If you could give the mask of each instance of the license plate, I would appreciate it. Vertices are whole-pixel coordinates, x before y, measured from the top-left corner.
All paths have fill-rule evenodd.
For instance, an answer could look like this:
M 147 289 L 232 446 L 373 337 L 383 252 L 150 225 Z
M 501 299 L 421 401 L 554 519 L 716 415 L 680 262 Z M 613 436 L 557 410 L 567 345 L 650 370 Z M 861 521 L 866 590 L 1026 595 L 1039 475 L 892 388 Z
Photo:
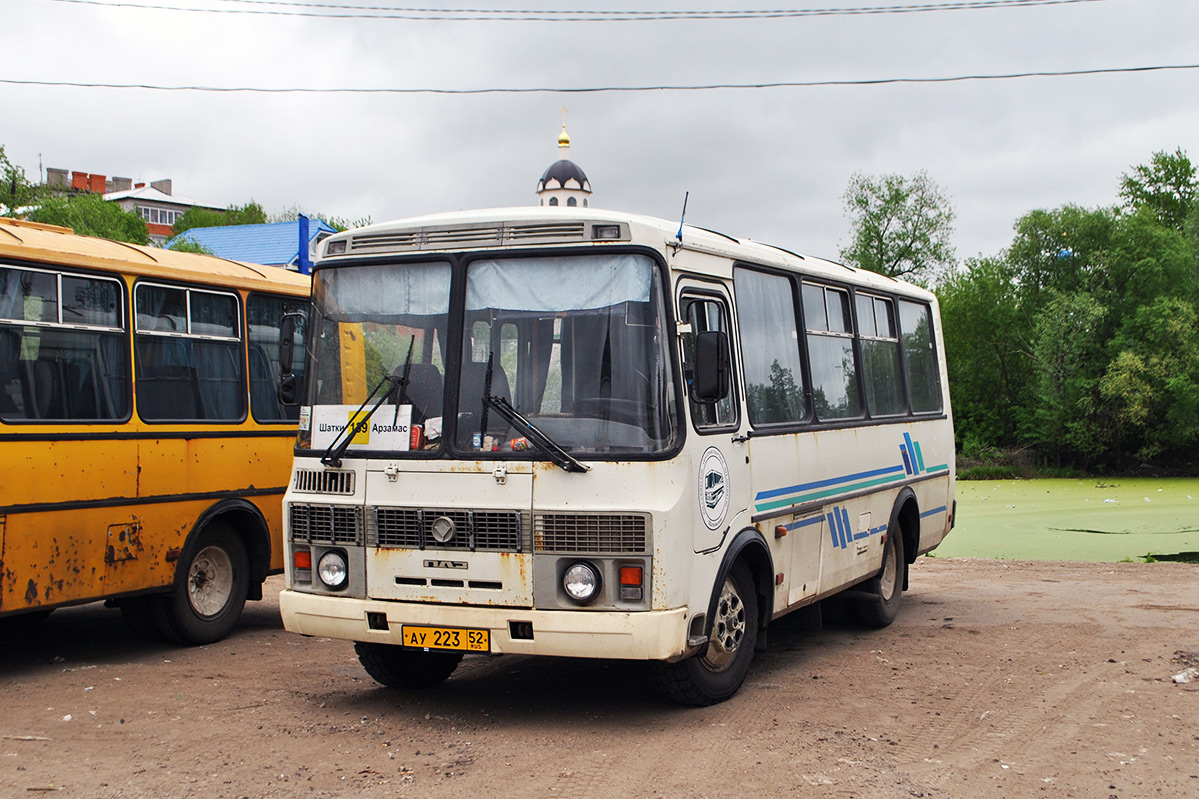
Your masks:
M 403 625 L 402 630 L 402 642 L 404 646 L 417 648 L 473 652 L 489 652 L 489 630 L 483 630 Z

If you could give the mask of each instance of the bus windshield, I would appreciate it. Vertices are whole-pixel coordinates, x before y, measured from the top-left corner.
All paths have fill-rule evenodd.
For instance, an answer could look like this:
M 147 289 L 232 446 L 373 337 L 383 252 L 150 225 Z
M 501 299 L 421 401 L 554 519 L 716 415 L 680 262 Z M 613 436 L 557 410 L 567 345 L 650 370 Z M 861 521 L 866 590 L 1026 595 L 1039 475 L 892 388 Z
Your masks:
M 452 266 L 444 262 L 386 264 L 318 270 L 313 287 L 317 326 L 313 339 L 313 435 L 302 443 L 317 449 L 330 442 L 321 419 L 345 419 L 387 377 L 389 393 L 371 418 L 370 430 L 420 428 L 405 441 L 401 436 L 359 437 L 348 448 L 389 451 L 419 449 L 474 457 L 480 452 L 507 454 L 523 459 L 546 455 L 486 399 L 503 399 L 554 443 L 572 455 L 651 454 L 672 449 L 678 435 L 678 413 L 664 325 L 661 281 L 653 260 L 643 254 L 601 254 L 477 259 L 467 263 L 461 312 L 450 307 Z M 449 319 L 462 319 L 463 328 L 451 336 Z M 338 418 L 321 406 L 340 408 Z M 462 344 L 448 352 L 450 338 Z

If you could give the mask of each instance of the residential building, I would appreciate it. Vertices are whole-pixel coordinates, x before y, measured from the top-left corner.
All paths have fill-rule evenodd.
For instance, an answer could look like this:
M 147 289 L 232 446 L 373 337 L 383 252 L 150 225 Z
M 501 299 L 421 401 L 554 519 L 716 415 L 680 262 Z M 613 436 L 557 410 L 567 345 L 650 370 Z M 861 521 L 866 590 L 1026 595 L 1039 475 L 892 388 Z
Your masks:
M 153 181 L 147 184 L 124 177 L 108 177 L 104 175 L 50 168 L 47 171 L 46 185 L 52 189 L 63 191 L 86 192 L 101 194 L 105 200 L 117 203 L 123 210 L 139 214 L 146 222 L 151 242 L 157 246 L 163 246 L 173 233 L 172 227 L 177 219 L 192 206 L 216 210 L 225 210 L 223 206 L 206 203 L 173 193 L 172 181 L 168 179 Z

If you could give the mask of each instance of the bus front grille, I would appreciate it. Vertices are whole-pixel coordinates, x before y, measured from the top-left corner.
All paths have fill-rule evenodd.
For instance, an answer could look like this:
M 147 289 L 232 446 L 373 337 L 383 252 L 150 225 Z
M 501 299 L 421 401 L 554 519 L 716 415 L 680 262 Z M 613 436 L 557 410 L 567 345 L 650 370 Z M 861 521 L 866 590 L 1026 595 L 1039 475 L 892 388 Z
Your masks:
M 520 511 L 494 510 L 426 509 L 375 507 L 371 516 L 373 524 L 368 534 L 368 544 L 384 548 L 468 550 L 524 552 L 528 514 Z
M 308 493 L 318 493 L 348 495 L 354 494 L 355 478 L 355 471 L 346 471 L 299 469 L 295 473 L 294 488 L 298 491 Z
M 534 521 L 534 540 L 536 550 L 542 552 L 569 553 L 645 553 L 647 546 L 647 516 L 640 514 L 574 514 L 542 513 L 536 515 Z
M 363 541 L 361 508 L 357 506 L 324 505 L 293 503 L 289 507 L 290 528 L 292 541 L 313 544 L 341 544 L 353 546 L 361 546 Z
M 649 522 L 646 514 L 598 514 L 542 513 L 534 514 L 530 525 L 529 513 L 516 510 L 491 510 L 373 507 L 368 514 L 367 545 L 395 549 L 431 549 L 477 551 L 530 552 L 530 536 L 533 551 L 549 553 L 588 553 L 639 554 L 647 552 Z

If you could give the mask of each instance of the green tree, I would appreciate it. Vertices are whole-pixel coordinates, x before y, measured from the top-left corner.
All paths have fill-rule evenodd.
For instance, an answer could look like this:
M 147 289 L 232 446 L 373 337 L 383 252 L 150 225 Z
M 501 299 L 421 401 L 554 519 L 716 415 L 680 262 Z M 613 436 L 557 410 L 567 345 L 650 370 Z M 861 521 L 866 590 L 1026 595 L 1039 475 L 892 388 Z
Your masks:
M 1014 240 L 1006 256 L 1013 270 L 1013 277 L 1018 282 L 1026 312 L 1036 313 L 1047 300 L 1042 295 L 1048 292 L 1066 293 L 1092 290 L 1097 284 L 1096 273 L 1102 272 L 1105 252 L 1110 248 L 1117 221 L 1115 208 L 1084 209 L 1073 204 L 1052 211 L 1038 210 L 1030 212 L 1016 222 Z
M 105 201 L 99 194 L 82 193 L 73 195 L 52 196 L 43 200 L 38 208 L 27 215 L 30 220 L 72 228 L 75 233 L 143 245 L 150 244 L 146 223 L 139 214 L 124 211 L 115 203 Z
M 939 285 L 937 292 L 940 303 L 950 389 L 956 422 L 965 454 L 988 448 L 1014 446 L 1018 439 L 1017 421 L 1029 404 L 1031 384 L 1027 329 L 1022 322 L 1018 303 L 1019 291 L 1011 266 L 1003 257 L 968 260 L 964 267 Z
M 1173 154 L 1162 151 L 1154 153 L 1149 164 L 1134 166 L 1131 174 L 1123 175 L 1119 194 L 1129 211 L 1135 211 L 1141 208 L 1149 208 L 1162 224 L 1182 233 L 1199 194 L 1199 183 L 1196 179 L 1196 169 L 1182 149 L 1178 147 Z
M 1127 320 L 1115 342 L 1118 353 L 1108 366 L 1100 384 L 1101 393 L 1112 409 L 1119 460 L 1123 460 L 1125 446 L 1132 448 L 1139 459 L 1151 460 L 1163 455 L 1178 457 L 1190 455 L 1199 443 L 1199 313 L 1193 303 L 1176 297 L 1161 296 L 1139 309 Z
M 296 221 L 301 214 L 313 220 L 320 219 L 339 232 L 354 228 L 364 227 L 372 223 L 372 219 L 368 216 L 353 220 L 337 216 L 328 216 L 318 212 L 308 212 L 296 203 L 278 214 L 270 216 L 269 222 L 285 222 Z
M 193 228 L 214 227 L 236 225 L 261 224 L 268 222 L 267 216 L 261 205 L 252 200 L 241 206 L 230 205 L 226 210 L 220 210 L 196 207 L 189 208 L 176 221 L 173 226 L 173 234 L 177 235 Z
M 210 249 L 206 247 L 201 243 L 186 239 L 181 239 L 171 243 L 168 249 L 173 251 L 211 255 L 215 254 Z
M 1025 434 L 1036 444 L 1052 454 L 1055 464 L 1061 466 L 1075 452 L 1089 462 L 1105 452 L 1107 441 L 1098 395 L 1098 386 L 1105 362 L 1099 354 L 1105 343 L 1097 336 L 1103 322 L 1106 309 L 1090 294 L 1082 292 L 1067 294 L 1055 291 L 1036 321 L 1033 336 L 1032 358 L 1037 400 L 1029 417 L 1030 426 Z
M 5 152 L 4 146 L 0 144 L 0 215 L 13 216 L 23 209 L 35 204 L 42 194 L 41 187 L 28 181 L 23 169 L 10 161 Z
M 1105 264 L 1102 285 L 1107 292 L 1106 302 L 1113 308 L 1117 325 L 1134 314 L 1138 308 L 1164 296 L 1199 299 L 1199 275 L 1191 246 L 1180 231 L 1160 222 L 1149 208 L 1142 207 L 1132 214 L 1121 218 L 1115 226 L 1104 258 Z
M 845 208 L 851 219 L 852 243 L 841 251 L 841 257 L 846 263 L 885 275 L 931 284 L 953 268 L 955 256 L 951 240 L 955 215 L 949 199 L 940 187 L 922 171 L 910 178 L 895 174 L 872 177 L 859 173 L 854 174 L 844 195 Z

